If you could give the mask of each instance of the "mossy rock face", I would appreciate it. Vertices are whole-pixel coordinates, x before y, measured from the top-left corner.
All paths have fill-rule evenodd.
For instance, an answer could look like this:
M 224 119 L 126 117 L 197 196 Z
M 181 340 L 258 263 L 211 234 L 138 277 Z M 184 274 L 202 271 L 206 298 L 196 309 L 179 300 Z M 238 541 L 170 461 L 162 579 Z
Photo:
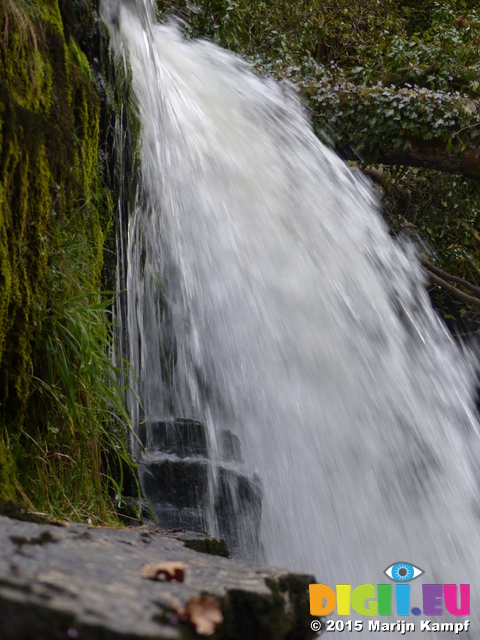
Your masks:
M 0 503 L 15 500 L 16 498 L 16 492 L 14 483 L 15 475 L 15 466 L 10 452 L 0 439 Z
M 103 259 L 111 255 L 115 227 L 116 203 L 121 199 L 123 210 L 128 210 L 136 174 L 136 121 L 132 113 L 128 71 L 114 61 L 108 49 L 108 35 L 98 16 L 98 0 L 4 0 L 0 15 L 0 447 L 7 442 L 15 463 L 11 482 L 20 487 L 24 506 L 68 518 L 71 494 L 82 503 L 92 505 L 103 490 L 110 472 L 97 468 L 104 445 L 97 436 L 111 421 L 89 404 L 97 387 L 82 363 L 82 332 L 75 328 L 90 313 L 91 341 L 107 354 L 111 330 L 108 312 L 101 306 L 106 298 L 98 292 L 114 289 L 115 258 Z M 82 415 L 88 413 L 96 423 L 89 439 L 82 430 Z M 52 366 L 53 344 L 64 356 L 65 370 Z M 0 497 L 15 497 L 0 476 Z M 60 328 L 73 337 L 68 348 L 56 328 L 63 322 Z M 119 120 L 125 134 L 120 142 L 115 137 Z M 102 363 L 101 380 L 114 380 Z M 120 486 L 125 475 L 121 473 L 111 484 Z M 72 372 L 75 377 L 69 388 L 65 382 Z M 65 415 L 68 396 L 71 416 Z M 126 444 L 125 421 L 121 431 Z M 85 463 L 85 450 L 92 453 Z M 80 495 L 85 485 L 89 494 Z M 106 517 L 102 501 L 101 518 Z M 73 491 L 74 478 L 80 478 Z
M 49 518 L 41 514 L 35 513 L 31 513 L 20 504 L 10 500 L 6 501 L 0 500 L 0 516 L 5 516 L 11 519 L 40 524 L 47 524 L 58 523 L 58 521 L 53 521 Z
M 0 51 L 0 421 L 21 425 L 26 414 L 32 375 L 41 375 L 42 329 L 54 298 L 66 287 L 61 274 L 62 257 L 58 255 L 59 243 L 55 241 L 65 232 L 81 234 L 89 251 L 85 256 L 84 276 L 93 289 L 100 283 L 104 230 L 100 222 L 97 203 L 99 117 L 99 99 L 91 80 L 88 60 L 73 39 L 65 34 L 61 12 L 57 0 L 19 3 L 7 0 L 5 12 L 0 12 L 0 32 L 5 33 Z
M 185 546 L 188 548 L 198 552 L 205 553 L 209 555 L 217 555 L 223 557 L 230 557 L 230 553 L 225 540 L 206 537 L 188 540 L 185 540 Z

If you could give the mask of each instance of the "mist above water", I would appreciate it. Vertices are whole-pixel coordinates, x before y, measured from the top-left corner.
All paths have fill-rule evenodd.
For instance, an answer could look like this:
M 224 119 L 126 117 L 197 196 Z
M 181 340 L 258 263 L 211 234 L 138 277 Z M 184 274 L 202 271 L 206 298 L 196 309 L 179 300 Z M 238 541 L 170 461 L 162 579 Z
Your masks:
M 472 584 L 472 619 L 475 615 L 475 594 L 480 582 L 478 502 L 478 428 L 472 397 L 474 378 L 471 367 L 430 306 L 413 249 L 399 247 L 388 235 L 372 189 L 317 139 L 292 89 L 257 77 L 242 60 L 206 41 L 185 42 L 177 26 L 154 24 L 148 3 L 111 3 L 103 6 L 117 49 L 127 51 L 142 127 L 141 155 L 143 195 L 128 225 L 128 326 L 132 361 L 137 374 L 147 425 L 177 415 L 207 422 L 214 459 L 216 430 L 228 428 L 240 436 L 245 463 L 260 476 L 264 492 L 261 533 L 267 562 L 314 573 L 319 583 L 385 583 L 384 569 L 398 560 L 414 563 L 425 571 L 424 582 Z M 420 585 L 412 584 L 412 606 L 419 605 Z

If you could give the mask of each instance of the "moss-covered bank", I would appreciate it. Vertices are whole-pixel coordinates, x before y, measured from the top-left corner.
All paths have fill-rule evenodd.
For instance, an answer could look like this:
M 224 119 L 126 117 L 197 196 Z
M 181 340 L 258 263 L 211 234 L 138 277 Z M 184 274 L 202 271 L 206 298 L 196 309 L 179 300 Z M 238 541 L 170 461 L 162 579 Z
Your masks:
M 0 19 L 2 33 L 0 95 L 0 133 L 1 153 L 0 176 L 0 399 L 3 420 L 8 424 L 25 420 L 34 364 L 35 346 L 52 303 L 52 289 L 63 284 L 53 271 L 59 266 L 55 240 L 69 227 L 83 237 L 90 250 L 85 278 L 94 288 L 98 286 L 102 259 L 103 233 L 96 200 L 98 125 L 99 103 L 91 81 L 88 61 L 73 39 L 66 41 L 58 2 L 21 3 L 14 0 L 3 0 L 4 12 Z M 82 215 L 74 215 L 82 207 Z
M 107 41 L 97 18 L 97 0 L 0 0 L 0 498 L 17 498 L 31 508 L 69 517 L 101 516 L 108 519 L 109 508 L 105 490 L 106 480 L 105 448 L 122 458 L 125 454 L 125 416 L 122 396 L 108 352 L 111 336 L 109 301 L 101 292 L 104 275 L 104 245 L 112 233 L 115 197 L 114 170 L 108 147 L 113 147 L 113 132 L 119 101 L 102 76 L 113 74 Z M 130 165 L 134 161 L 130 144 Z

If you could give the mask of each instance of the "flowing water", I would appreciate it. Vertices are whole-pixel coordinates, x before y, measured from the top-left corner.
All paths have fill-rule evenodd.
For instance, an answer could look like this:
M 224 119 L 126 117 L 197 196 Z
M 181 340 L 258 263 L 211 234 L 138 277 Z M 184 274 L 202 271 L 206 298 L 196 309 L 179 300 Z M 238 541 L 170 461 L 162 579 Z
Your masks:
M 474 378 L 471 366 L 430 307 L 413 249 L 399 247 L 388 235 L 372 190 L 316 138 L 291 88 L 255 77 L 245 62 L 205 41 L 185 42 L 175 25 L 154 25 L 149 6 L 138 2 L 104 2 L 103 13 L 111 28 L 116 48 L 128 53 L 142 126 L 141 154 L 143 194 L 128 224 L 128 327 L 131 359 L 137 374 L 147 425 L 176 415 L 206 421 L 214 460 L 217 429 L 228 428 L 238 435 L 247 467 L 259 474 L 264 489 L 261 535 L 267 562 L 314 573 L 319 583 L 385 583 L 384 569 L 398 560 L 414 563 L 425 571 L 424 582 L 472 584 L 472 617 L 475 621 L 480 575 L 478 456 L 478 428 L 472 397 Z M 413 582 L 412 607 L 421 588 Z

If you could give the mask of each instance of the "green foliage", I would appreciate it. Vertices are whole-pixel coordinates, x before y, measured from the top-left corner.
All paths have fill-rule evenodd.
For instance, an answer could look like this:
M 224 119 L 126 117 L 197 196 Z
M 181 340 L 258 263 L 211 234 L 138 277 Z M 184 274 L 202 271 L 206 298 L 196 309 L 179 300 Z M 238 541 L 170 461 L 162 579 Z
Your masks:
M 296 58 L 298 63 L 305 56 L 330 61 L 348 60 L 357 49 L 360 43 L 368 39 L 377 38 L 396 18 L 393 12 L 394 0 L 384 0 L 368 10 L 362 0 L 325 0 L 290 2 L 286 0 L 272 0 L 255 3 L 247 0 L 198 0 L 195 4 L 181 0 L 158 0 L 159 12 L 175 12 L 187 21 L 186 32 L 189 37 L 207 36 L 225 46 L 246 55 L 263 57 L 270 60 L 280 58 L 287 63 Z
M 111 222 L 111 199 L 100 178 L 98 159 L 100 105 L 86 56 L 72 36 L 73 24 L 64 29 L 63 18 L 69 2 L 54 0 L 0 0 L 0 224 L 0 424 L 2 432 L 0 451 L 8 451 L 15 464 L 10 467 L 10 485 L 0 476 L 0 496 L 13 483 L 25 506 L 60 517 L 109 521 L 115 512 L 109 496 L 117 494 L 117 503 L 121 498 L 121 480 L 110 478 L 109 466 L 111 461 L 132 467 L 127 455 L 128 421 L 123 405 L 123 397 L 110 356 L 112 324 L 108 309 L 112 298 L 100 292 L 104 239 Z M 87 20 L 91 12 L 91 3 L 83 2 Z
M 475 9 L 460 13 L 458 6 L 446 3 L 434 2 L 430 15 L 430 24 L 422 31 L 393 33 L 381 39 L 359 47 L 360 63 L 361 67 L 355 70 L 358 77 L 364 84 L 372 81 L 401 86 L 406 83 L 434 90 L 448 91 L 455 90 L 467 95 L 478 96 L 478 77 L 480 69 L 480 42 L 477 37 L 480 26 L 480 17 Z
M 357 85 L 339 76 L 334 77 L 323 69 L 315 79 L 299 80 L 302 93 L 309 99 L 314 111 L 314 122 L 318 129 L 327 128 L 332 131 L 336 143 L 339 147 L 353 145 L 357 153 L 368 162 L 375 162 L 379 160 L 380 149 L 411 146 L 412 137 L 424 140 L 444 139 L 446 151 L 461 152 L 465 150 L 467 142 L 476 141 L 480 138 L 480 112 L 474 102 L 467 99 L 458 92 L 435 91 L 407 84 L 400 88 L 393 86 L 386 87 L 379 83 L 372 86 Z
M 197 4 L 159 0 L 159 10 L 171 14 L 173 9 L 186 21 L 185 32 L 188 37 L 207 36 L 225 46 L 250 57 L 260 73 L 268 73 L 298 82 L 314 111 L 317 126 L 337 133 L 337 145 L 352 144 L 365 159 L 375 162 L 378 147 L 409 146 L 408 138 L 415 136 L 430 139 L 441 137 L 450 150 L 462 149 L 466 140 L 475 140 L 480 134 L 480 107 L 475 101 L 480 95 L 480 16 L 462 0 L 424 3 L 419 7 L 410 2 L 348 0 L 292 3 L 286 1 L 253 3 L 246 0 L 198 0 Z
M 112 304 L 110 295 L 92 292 L 88 287 L 93 275 L 89 258 L 92 254 L 92 246 L 86 237 L 76 231 L 76 220 L 85 210 L 80 210 L 64 225 L 60 225 L 51 239 L 50 262 L 46 285 L 52 294 L 50 304 L 39 318 L 39 335 L 29 409 L 35 425 L 21 430 L 16 443 L 24 447 L 18 464 L 20 485 L 30 487 L 29 500 L 48 513 L 78 518 L 101 516 L 104 522 L 108 519 L 109 504 L 107 485 L 113 482 L 120 503 L 122 487 L 108 475 L 108 462 L 104 457 L 106 451 L 116 456 L 121 467 L 131 467 L 127 451 L 128 419 L 124 406 L 123 390 L 118 385 L 119 373 L 113 365 L 110 350 L 113 329 L 109 310 Z M 37 478 L 32 482 L 32 467 L 37 469 Z
M 7 46 L 10 36 L 18 41 L 18 45 L 22 50 L 29 49 L 36 53 L 38 50 L 38 42 L 43 36 L 42 30 L 40 26 L 38 13 L 32 3 L 27 1 L 20 2 L 17 0 L 2 0 L 3 16 L 2 45 Z
M 461 158 L 468 147 L 480 144 L 480 16 L 477 0 L 320 0 L 312 2 L 263 1 L 255 3 L 245 0 L 198 0 L 194 2 L 157 0 L 161 17 L 176 15 L 182 19 L 187 37 L 206 37 L 249 58 L 257 72 L 294 82 L 311 108 L 315 128 L 319 134 L 326 130 L 334 146 L 368 163 L 378 163 L 382 150 L 409 149 L 415 141 L 435 141 L 455 158 Z M 453 274 L 480 284 L 479 187 L 466 179 L 443 175 L 431 170 L 393 167 L 386 169 L 383 190 L 385 211 L 394 233 L 401 231 L 405 224 L 414 225 L 431 258 Z M 398 199 L 394 185 L 399 181 L 411 195 L 408 206 Z
M 426 251 L 430 258 L 441 263 L 447 272 L 453 273 L 473 283 L 478 280 L 479 272 L 478 261 L 480 257 L 480 183 L 467 180 L 459 176 L 447 176 L 436 171 L 402 167 L 396 167 L 385 171 L 384 192 L 388 220 L 393 233 L 399 233 L 408 229 L 410 233 L 419 234 L 424 239 Z

